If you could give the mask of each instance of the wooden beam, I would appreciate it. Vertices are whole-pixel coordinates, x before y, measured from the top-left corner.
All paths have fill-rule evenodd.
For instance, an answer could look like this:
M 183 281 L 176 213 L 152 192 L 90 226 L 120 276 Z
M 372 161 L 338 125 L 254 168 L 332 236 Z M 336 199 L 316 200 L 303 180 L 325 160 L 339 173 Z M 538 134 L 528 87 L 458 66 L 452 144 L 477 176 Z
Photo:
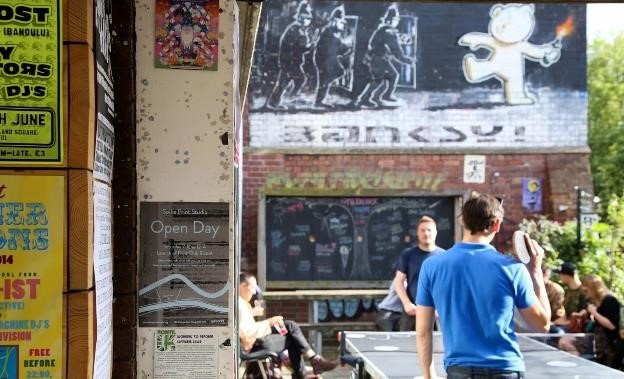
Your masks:
M 69 122 L 70 115 L 69 108 L 69 69 L 69 45 L 63 45 L 62 50 L 62 68 L 61 66 L 62 74 L 62 95 L 61 102 L 62 118 L 63 144 L 63 158 L 64 163 L 63 167 L 67 167 L 68 157 L 68 150 Z
M 94 21 L 93 6 L 94 0 L 63 0 L 63 38 L 64 42 L 82 43 L 86 44 L 91 48 L 93 48 L 93 35 Z
M 68 98 L 69 114 L 67 149 L 68 153 L 67 161 L 69 168 L 78 168 L 93 169 L 95 138 L 95 65 L 94 56 L 88 45 L 73 44 L 68 46 L 69 91 L 65 94 Z
M 69 282 L 68 286 L 69 290 L 86 290 L 94 288 L 93 261 L 93 176 L 91 172 L 87 170 L 69 170 L 69 204 L 68 209 L 69 251 L 68 270 Z
M 66 379 L 89 379 L 93 378 L 93 373 L 95 346 L 96 337 L 95 334 L 96 327 L 95 308 L 94 304 L 95 296 L 94 291 L 81 291 L 64 295 L 67 300 L 67 365 L 66 363 L 67 370 Z

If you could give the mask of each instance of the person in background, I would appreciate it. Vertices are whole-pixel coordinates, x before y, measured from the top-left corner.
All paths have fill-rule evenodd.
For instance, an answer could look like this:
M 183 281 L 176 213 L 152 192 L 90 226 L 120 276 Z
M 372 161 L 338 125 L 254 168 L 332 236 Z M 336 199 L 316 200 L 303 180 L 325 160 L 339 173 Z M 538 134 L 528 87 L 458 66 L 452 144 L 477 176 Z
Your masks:
M 313 351 L 296 321 L 284 320 L 282 316 L 274 316 L 261 321 L 256 321 L 253 314 L 259 312 L 253 310 L 250 301 L 257 291 L 258 286 L 256 278 L 248 272 L 241 272 L 240 277 L 238 307 L 239 336 L 242 349 L 246 352 L 265 349 L 278 353 L 287 350 L 293 371 L 292 379 L 313 379 L 323 372 L 332 370 L 337 367 L 338 362 L 328 361 Z M 307 371 L 302 358 L 308 359 L 312 367 L 313 374 Z
M 482 378 L 524 378 L 525 367 L 513 326 L 514 307 L 518 308 L 521 314 L 531 328 L 545 333 L 549 330 L 551 313 L 541 270 L 543 249 L 527 235 L 523 238 L 531 260 L 525 265 L 511 257 L 498 252 L 491 244 L 503 221 L 504 210 L 498 199 L 491 195 L 473 193 L 462 207 L 461 222 L 463 229 L 462 241 L 457 243 L 443 254 L 430 257 L 422 264 L 416 298 L 416 341 L 420 364 L 425 379 L 436 377 L 432 357 L 433 343 L 432 328 L 437 310 L 444 346 L 444 366 L 449 379 Z
M 415 321 L 416 307 L 415 302 L 420 271 L 422 265 L 425 260 L 430 257 L 445 251 L 435 244 L 437 233 L 437 229 L 435 220 L 428 216 L 423 216 L 418 222 L 416 226 L 417 238 L 417 244 L 403 251 L 399 257 L 397 269 L 394 282 L 396 292 L 402 302 L 403 308 L 403 313 L 399 322 L 399 327 L 400 331 L 413 331 L 415 328 L 416 319 Z M 407 281 L 407 287 L 403 284 Z
M 576 267 L 573 263 L 565 262 L 558 269 L 552 270 L 559 275 L 559 280 L 565 287 L 564 306 L 566 314 L 565 319 L 557 322 L 557 325 L 567 331 L 569 322 L 572 315 L 572 313 L 585 309 L 588 303 L 587 297 L 581 288 L 581 281 L 579 278 Z
M 559 325 L 565 325 L 566 321 L 566 314 L 564 306 L 564 302 L 565 292 L 562 286 L 550 280 L 551 274 L 551 269 L 545 265 L 542 266 L 542 271 L 544 283 L 551 310 L 551 322 L 550 333 L 556 333 L 560 334 L 565 332 Z
M 403 306 L 401 300 L 398 295 L 395 288 L 396 278 L 394 278 L 389 287 L 388 293 L 378 305 L 378 310 L 374 320 L 381 331 L 399 331 L 399 321 L 403 312 Z M 393 265 L 393 271 L 396 271 L 397 261 Z
M 579 314 L 586 314 L 594 321 L 593 334 L 594 333 L 596 362 L 618 369 L 622 367 L 621 356 L 620 323 L 620 315 L 621 303 L 609 290 L 601 278 L 597 275 L 592 274 L 584 277 L 581 283 L 583 291 L 587 293 L 590 303 Z M 559 347 L 564 350 L 576 355 L 579 355 L 583 353 L 579 345 L 575 343 L 575 339 L 570 336 L 563 336 L 559 342 Z

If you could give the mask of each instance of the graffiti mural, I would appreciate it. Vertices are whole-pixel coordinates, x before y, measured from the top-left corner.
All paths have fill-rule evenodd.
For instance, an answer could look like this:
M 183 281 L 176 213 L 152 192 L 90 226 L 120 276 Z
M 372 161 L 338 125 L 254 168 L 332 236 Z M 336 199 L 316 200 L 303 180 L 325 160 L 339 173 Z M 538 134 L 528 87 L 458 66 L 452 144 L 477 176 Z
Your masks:
M 301 149 L 306 148 L 420 149 L 495 148 L 514 149 L 587 146 L 587 120 L 585 4 L 440 4 L 436 3 L 308 0 L 290 1 L 266 0 L 263 7 L 249 86 L 250 142 L 252 147 Z
M 537 100 L 534 95 L 527 90 L 525 80 L 524 60 L 529 59 L 538 63 L 544 67 L 548 67 L 559 60 L 562 46 L 561 39 L 563 35 L 558 33 L 555 39 L 550 42 L 540 45 L 533 44 L 527 41 L 533 33 L 535 25 L 534 4 L 496 4 L 491 8 L 490 13 L 489 33 L 470 32 L 462 36 L 458 43 L 464 46 L 468 46 L 472 50 L 485 49 L 489 51 L 489 55 L 483 59 L 479 59 L 472 53 L 465 55 L 463 61 L 463 69 L 466 80 L 472 83 L 481 83 L 493 77 L 502 83 L 506 103 L 512 105 L 532 104 Z M 567 23 L 573 18 L 569 17 Z

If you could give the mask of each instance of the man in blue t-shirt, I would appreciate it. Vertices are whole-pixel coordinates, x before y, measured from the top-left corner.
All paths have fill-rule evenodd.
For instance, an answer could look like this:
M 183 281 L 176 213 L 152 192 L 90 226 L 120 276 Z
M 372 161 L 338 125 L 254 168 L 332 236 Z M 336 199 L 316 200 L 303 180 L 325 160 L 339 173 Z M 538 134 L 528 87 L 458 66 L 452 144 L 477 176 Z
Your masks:
M 490 244 L 496 233 L 500 231 L 504 211 L 498 199 L 490 195 L 474 193 L 464 204 L 461 215 L 463 230 L 463 239 L 443 254 L 429 258 L 424 263 L 421 270 L 416 301 L 417 306 L 416 319 L 417 350 L 424 379 L 435 377 L 432 359 L 432 325 L 434 321 L 434 312 L 437 311 L 444 344 L 444 366 L 449 379 L 473 377 L 521 378 L 524 374 L 525 367 L 514 330 L 513 321 L 514 307 L 518 308 L 527 323 L 537 331 L 548 332 L 551 312 L 541 270 L 543 249 L 526 235 L 524 239 L 531 259 L 526 266 L 515 259 L 497 252 Z
M 419 274 L 424 260 L 434 255 L 444 252 L 444 250 L 436 246 L 435 242 L 437 234 L 436 222 L 430 216 L 423 216 L 417 223 L 416 228 L 418 243 L 402 252 L 398 261 L 398 265 L 394 280 L 396 292 L 400 299 L 403 306 L 403 312 L 399 321 L 399 329 L 402 331 L 414 331 L 415 327 L 415 319 L 416 307 L 415 303 Z M 407 281 L 407 287 L 403 284 Z

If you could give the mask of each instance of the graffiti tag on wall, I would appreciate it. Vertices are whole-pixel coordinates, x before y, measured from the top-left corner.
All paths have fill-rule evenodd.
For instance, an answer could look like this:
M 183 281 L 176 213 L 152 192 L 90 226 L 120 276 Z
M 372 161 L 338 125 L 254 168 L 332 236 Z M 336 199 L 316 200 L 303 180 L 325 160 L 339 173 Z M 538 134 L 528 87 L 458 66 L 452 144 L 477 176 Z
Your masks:
M 349 171 L 351 172 L 313 173 L 302 173 L 296 176 L 292 176 L 280 174 L 269 174 L 266 179 L 264 188 L 269 189 L 298 189 L 319 190 L 336 189 L 338 188 L 352 190 L 365 189 L 405 189 L 407 188 L 429 190 L 433 191 L 439 189 L 441 184 L 446 180 L 446 174 L 420 174 L 408 172 L 403 173 L 393 172 L 371 172 Z

